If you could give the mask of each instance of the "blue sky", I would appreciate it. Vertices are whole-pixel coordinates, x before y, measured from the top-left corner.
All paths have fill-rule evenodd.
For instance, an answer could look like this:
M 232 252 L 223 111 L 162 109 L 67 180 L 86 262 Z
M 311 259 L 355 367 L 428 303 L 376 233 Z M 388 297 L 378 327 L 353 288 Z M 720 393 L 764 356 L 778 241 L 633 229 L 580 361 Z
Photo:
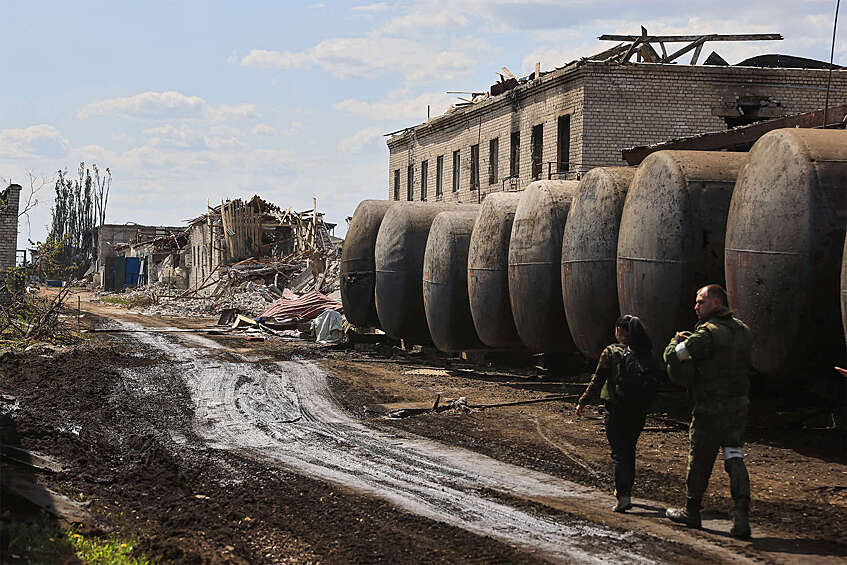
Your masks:
M 47 183 L 28 222 L 22 222 L 19 244 L 45 237 L 52 201 L 52 185 L 57 169 L 75 170 L 80 161 L 112 168 L 113 182 L 107 221 L 173 225 L 204 212 L 205 203 L 258 194 L 287 208 L 310 209 L 313 198 L 341 228 L 361 199 L 387 197 L 387 153 L 383 134 L 425 120 L 427 103 L 437 115 L 457 100 L 445 91 L 486 90 L 504 64 L 517 74 L 529 74 L 538 60 L 546 70 L 613 45 L 595 38 L 602 33 L 638 33 L 642 24 L 652 33 L 783 33 L 785 42 L 708 44 L 703 59 L 714 48 L 732 64 L 754 54 L 780 52 L 827 60 L 835 2 L 806 0 L 733 2 L 721 0 L 689 6 L 669 1 L 636 4 L 599 1 L 422 0 L 406 2 L 99 2 L 4 2 L 4 48 L 0 55 L 0 178 L 24 185 Z M 847 65 L 847 51 L 838 35 L 836 61 Z

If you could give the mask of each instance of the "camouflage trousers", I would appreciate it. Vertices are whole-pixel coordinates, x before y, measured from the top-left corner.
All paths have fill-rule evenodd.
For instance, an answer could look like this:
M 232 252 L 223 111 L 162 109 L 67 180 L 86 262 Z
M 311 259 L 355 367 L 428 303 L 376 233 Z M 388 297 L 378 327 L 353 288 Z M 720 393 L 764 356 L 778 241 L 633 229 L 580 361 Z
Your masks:
M 730 477 L 730 486 L 733 499 L 750 498 L 749 478 L 741 452 L 747 421 L 747 407 L 715 414 L 693 414 L 689 430 L 690 447 L 687 471 L 687 485 L 688 497 L 701 500 L 707 488 L 714 462 L 720 448 L 724 449 L 725 462 L 724 467 Z

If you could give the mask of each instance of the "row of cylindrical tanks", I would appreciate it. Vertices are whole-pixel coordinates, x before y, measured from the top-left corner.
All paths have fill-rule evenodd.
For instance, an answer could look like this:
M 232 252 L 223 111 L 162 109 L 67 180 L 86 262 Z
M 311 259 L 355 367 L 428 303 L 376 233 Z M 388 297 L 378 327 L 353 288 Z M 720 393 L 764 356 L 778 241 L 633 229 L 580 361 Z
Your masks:
M 575 351 L 594 359 L 613 338 L 613 326 L 620 313 L 636 314 L 644 320 L 654 344 L 660 348 L 679 330 L 692 328 L 694 292 L 707 283 L 725 284 L 733 311 L 753 329 L 755 368 L 776 376 L 844 362 L 847 333 L 847 131 L 785 128 L 765 134 L 748 152 L 662 151 L 651 154 L 637 167 L 604 167 L 592 169 L 579 181 L 536 181 L 521 192 L 490 193 L 481 204 L 416 203 L 367 200 L 358 206 L 349 227 L 342 258 L 342 297 L 347 318 L 355 326 L 379 326 L 390 335 L 414 343 L 431 343 L 443 351 L 495 350 L 546 353 Z

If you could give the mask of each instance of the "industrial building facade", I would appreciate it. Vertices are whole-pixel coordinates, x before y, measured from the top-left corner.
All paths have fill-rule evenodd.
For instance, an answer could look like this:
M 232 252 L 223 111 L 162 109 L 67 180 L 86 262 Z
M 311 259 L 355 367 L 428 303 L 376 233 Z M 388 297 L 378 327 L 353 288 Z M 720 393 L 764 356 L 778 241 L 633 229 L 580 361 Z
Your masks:
M 16 184 L 11 184 L 4 190 L 0 192 L 0 272 L 16 265 L 16 254 L 18 230 L 19 198 L 20 199 L 21 186 Z
M 574 176 L 597 166 L 625 165 L 620 152 L 624 148 L 725 129 L 729 127 L 824 108 L 830 71 L 815 69 L 637 63 L 624 64 L 583 60 L 521 83 L 501 94 L 477 96 L 474 101 L 389 137 L 388 198 L 393 200 L 474 202 L 489 192 L 523 188 L 533 180 Z M 830 105 L 847 103 L 847 70 L 832 71 L 829 98 Z

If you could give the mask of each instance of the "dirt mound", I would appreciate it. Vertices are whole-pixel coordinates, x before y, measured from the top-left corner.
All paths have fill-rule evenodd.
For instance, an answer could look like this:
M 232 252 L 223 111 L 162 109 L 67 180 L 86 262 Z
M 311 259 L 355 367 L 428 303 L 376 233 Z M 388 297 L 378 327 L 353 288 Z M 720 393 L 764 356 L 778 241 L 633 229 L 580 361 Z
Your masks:
M 388 503 L 352 493 L 232 454 L 209 449 L 195 439 L 191 426 L 193 414 L 187 408 L 185 387 L 172 371 L 156 370 L 167 363 L 158 353 L 128 341 L 116 346 L 91 345 L 52 357 L 25 355 L 4 359 L 0 410 L 9 415 L 14 427 L 7 427 L 9 442 L 56 457 L 68 467 L 66 472 L 43 477 L 51 487 L 66 494 L 88 498 L 104 532 L 116 528 L 139 539 L 138 550 L 157 560 L 181 563 L 407 562 L 535 562 L 535 558 L 499 542 L 420 517 L 403 513 Z M 139 374 L 150 377 L 142 381 L 132 377 Z M 11 396 L 17 408 L 10 411 Z

